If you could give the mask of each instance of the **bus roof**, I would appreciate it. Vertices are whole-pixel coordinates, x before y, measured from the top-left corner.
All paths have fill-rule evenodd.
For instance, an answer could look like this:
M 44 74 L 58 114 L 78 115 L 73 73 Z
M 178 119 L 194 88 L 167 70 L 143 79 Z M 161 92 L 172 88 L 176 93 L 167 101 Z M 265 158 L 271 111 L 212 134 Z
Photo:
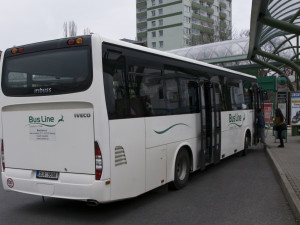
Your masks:
M 115 40 L 104 37 L 101 36 L 102 41 L 105 42 L 112 44 L 121 46 L 137 50 L 154 54 L 183 61 L 199 65 L 224 72 L 241 76 L 256 80 L 257 78 L 254 76 L 243 73 L 218 66 L 199 61 L 181 56 L 176 55 L 172 53 L 162 51 L 142 46 L 134 44 L 119 40 Z M 97 34 L 92 34 L 95 35 Z
M 136 50 L 149 53 L 152 54 L 161 56 L 173 59 L 178 60 L 196 65 L 202 66 L 202 67 L 207 69 L 207 72 L 211 73 L 216 74 L 216 70 L 220 75 L 234 75 L 234 78 L 239 78 L 240 75 L 244 78 L 251 80 L 256 80 L 256 77 L 251 75 L 221 67 L 192 59 L 181 56 L 176 55 L 172 53 L 162 51 L 142 46 L 119 40 L 116 40 L 104 37 L 97 34 L 93 34 L 91 35 L 87 35 L 77 36 L 80 37 L 95 36 L 99 38 L 104 42 Z M 69 37 L 67 38 L 63 38 L 54 40 L 50 40 L 21 46 L 31 46 L 33 47 L 37 45 L 48 45 L 57 41 L 62 41 L 62 39 L 75 38 L 77 37 Z M 12 49 L 10 48 L 5 51 Z

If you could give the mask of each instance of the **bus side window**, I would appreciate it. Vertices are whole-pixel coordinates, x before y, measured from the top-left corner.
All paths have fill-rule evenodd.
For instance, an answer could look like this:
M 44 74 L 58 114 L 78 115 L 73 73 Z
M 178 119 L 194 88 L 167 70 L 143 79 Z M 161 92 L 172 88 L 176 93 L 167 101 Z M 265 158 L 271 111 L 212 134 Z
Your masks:
M 165 85 L 164 86 L 166 97 L 165 97 L 168 110 L 170 114 L 176 114 L 195 113 L 199 112 L 198 86 L 195 80 L 197 72 L 193 70 L 182 67 L 180 67 L 165 65 L 163 76 Z
M 106 103 L 108 115 L 109 119 L 117 119 L 124 118 L 128 117 L 129 111 L 126 89 L 125 70 L 125 61 L 124 56 L 108 51 L 104 53 L 103 60 L 103 74 Z
M 159 90 L 162 86 L 161 81 L 161 70 L 159 69 L 149 68 L 143 65 L 128 65 L 128 79 L 129 101 L 131 109 L 135 114 L 134 116 L 138 117 L 151 116 L 155 114 L 155 108 L 161 107 L 161 103 L 158 96 Z
M 166 107 L 169 115 L 170 114 L 178 114 L 179 104 L 179 99 L 178 84 L 178 80 L 177 80 L 173 78 L 169 78 L 171 79 L 165 79 L 164 81 L 165 97 Z
M 198 89 L 198 85 L 196 81 L 192 81 L 187 79 L 181 79 L 180 82 L 180 98 L 182 110 L 182 113 L 195 113 L 199 112 L 199 108 Z
M 244 94 L 243 85 L 241 81 L 235 81 L 237 80 L 229 82 L 228 81 L 227 85 L 229 89 L 230 94 L 231 104 L 232 110 L 237 110 L 244 109 Z
M 188 84 L 188 98 L 189 102 L 188 106 L 190 110 L 188 111 L 191 113 L 196 113 L 200 112 L 199 105 L 198 87 L 198 83 L 195 81 L 189 81 Z
M 220 86 L 221 85 L 216 83 L 214 84 L 215 92 L 215 98 L 216 106 L 218 111 L 224 111 L 225 109 L 223 98 L 222 91 Z
M 251 82 L 244 82 L 244 102 L 247 107 L 247 109 L 253 109 L 253 103 L 252 99 L 253 101 L 252 96 L 253 96 Z
M 201 109 L 200 111 L 201 113 L 201 121 L 203 129 L 206 129 L 206 108 L 205 97 L 204 88 L 205 90 L 204 84 L 202 81 L 200 84 L 200 91 L 201 107 L 200 105 Z
M 232 105 L 231 101 L 230 88 L 228 85 L 229 84 L 224 84 L 222 87 L 224 99 L 224 102 L 226 110 L 228 111 L 232 110 Z

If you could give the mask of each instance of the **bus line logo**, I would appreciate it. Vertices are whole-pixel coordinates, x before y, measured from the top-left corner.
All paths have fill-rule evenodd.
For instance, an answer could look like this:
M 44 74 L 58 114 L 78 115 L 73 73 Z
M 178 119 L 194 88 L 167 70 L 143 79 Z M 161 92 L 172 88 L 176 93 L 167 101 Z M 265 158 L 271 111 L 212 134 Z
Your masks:
M 44 116 L 37 117 L 31 116 L 28 117 L 29 123 L 28 125 L 40 125 L 48 127 L 54 127 L 61 122 L 64 122 L 63 116 L 61 114 L 61 118 L 56 122 L 55 123 L 55 119 L 54 117 Z
M 241 114 L 236 113 L 234 114 L 229 114 L 229 123 L 228 127 L 229 126 L 232 124 L 237 126 L 240 127 L 242 126 L 245 120 L 245 114 L 244 114 L 243 118 Z

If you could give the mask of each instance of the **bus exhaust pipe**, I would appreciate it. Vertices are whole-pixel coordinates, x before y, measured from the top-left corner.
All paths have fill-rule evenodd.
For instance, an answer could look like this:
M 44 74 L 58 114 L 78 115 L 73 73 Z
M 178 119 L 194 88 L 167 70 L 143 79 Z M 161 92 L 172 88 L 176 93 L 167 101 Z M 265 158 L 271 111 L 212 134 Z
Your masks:
M 93 207 L 100 205 L 99 204 L 99 202 L 95 200 L 88 200 L 87 203 L 88 206 Z

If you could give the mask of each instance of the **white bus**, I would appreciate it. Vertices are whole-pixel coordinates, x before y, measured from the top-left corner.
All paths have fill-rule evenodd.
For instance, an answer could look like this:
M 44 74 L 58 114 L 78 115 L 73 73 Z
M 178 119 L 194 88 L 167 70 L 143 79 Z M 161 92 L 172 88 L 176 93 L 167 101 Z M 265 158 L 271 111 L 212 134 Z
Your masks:
M 1 114 L 0 135 L 1 139 L 2 183 L 5 190 L 43 196 L 86 201 L 91 204 L 101 203 L 134 197 L 165 184 L 177 189 L 185 186 L 191 172 L 204 168 L 209 164 L 214 164 L 227 157 L 236 153 L 244 153 L 254 140 L 254 113 L 259 104 L 257 81 L 255 77 L 171 54 L 120 41 L 109 40 L 96 35 L 86 36 L 49 41 L 7 49 L 2 55 L 1 64 L 1 85 L 0 100 Z

